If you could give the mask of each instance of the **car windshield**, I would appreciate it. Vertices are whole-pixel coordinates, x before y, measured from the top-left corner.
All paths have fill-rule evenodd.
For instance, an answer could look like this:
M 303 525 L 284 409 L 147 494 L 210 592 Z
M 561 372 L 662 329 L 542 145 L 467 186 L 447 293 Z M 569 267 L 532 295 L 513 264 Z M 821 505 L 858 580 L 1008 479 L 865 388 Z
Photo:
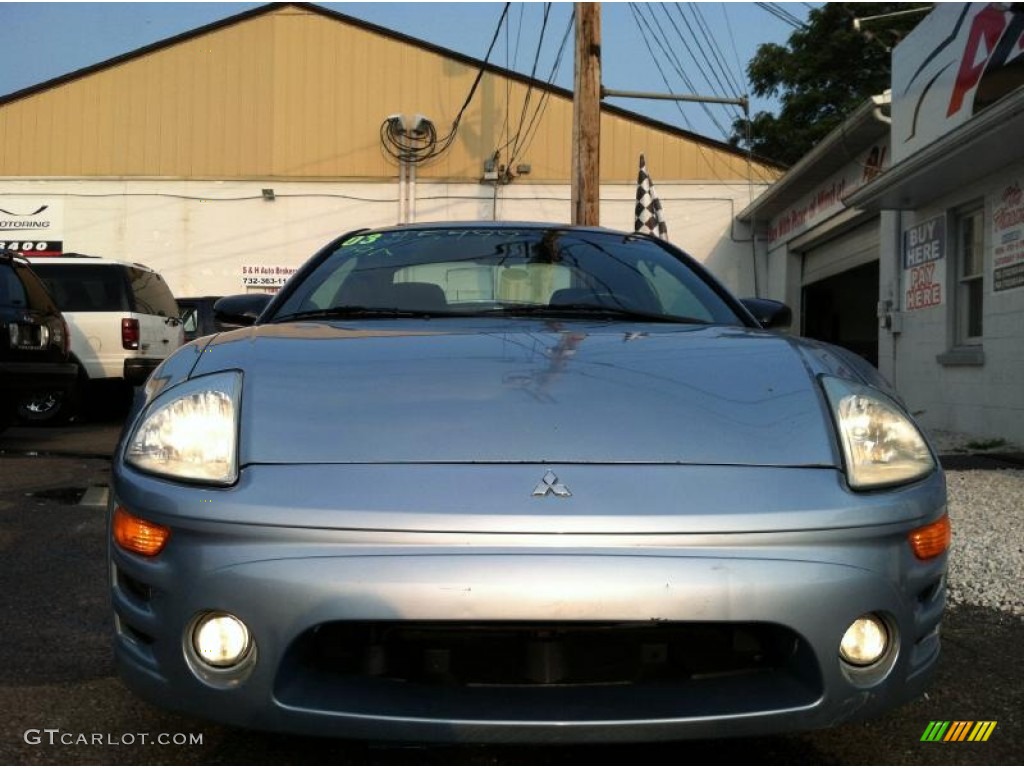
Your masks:
M 627 318 L 669 322 L 744 324 L 722 293 L 677 255 L 653 239 L 616 233 L 586 230 L 500 227 L 496 228 L 424 228 L 355 234 L 341 241 L 302 282 L 291 288 L 268 320 L 272 322 L 307 317 L 521 315 Z

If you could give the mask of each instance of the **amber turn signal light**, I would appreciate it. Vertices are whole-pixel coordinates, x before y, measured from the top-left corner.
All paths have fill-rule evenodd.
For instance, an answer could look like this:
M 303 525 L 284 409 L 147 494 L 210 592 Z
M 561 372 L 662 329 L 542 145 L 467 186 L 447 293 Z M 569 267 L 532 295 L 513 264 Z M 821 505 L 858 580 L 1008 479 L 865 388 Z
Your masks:
M 912 550 L 917 558 L 923 560 L 931 559 L 940 555 L 947 551 L 951 542 L 951 526 L 948 515 L 944 515 L 939 520 L 911 531 L 908 537 Z
M 130 552 L 149 557 L 155 556 L 161 552 L 170 537 L 171 531 L 168 527 L 147 521 L 133 515 L 121 506 L 117 506 L 114 511 L 112 527 L 114 540 L 121 547 Z

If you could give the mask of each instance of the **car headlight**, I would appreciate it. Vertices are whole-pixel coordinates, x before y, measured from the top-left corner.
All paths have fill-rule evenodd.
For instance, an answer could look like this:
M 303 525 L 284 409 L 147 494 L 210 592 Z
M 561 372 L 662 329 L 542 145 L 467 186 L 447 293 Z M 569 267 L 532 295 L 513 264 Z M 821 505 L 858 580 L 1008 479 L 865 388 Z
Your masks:
M 145 472 L 178 479 L 200 481 L 221 485 L 231 485 L 237 478 L 237 438 L 242 375 L 235 370 L 192 379 L 161 393 L 147 406 L 128 440 L 125 455 L 125 462 Z
M 821 381 L 831 406 L 845 459 L 848 484 L 855 489 L 867 489 L 910 482 L 930 474 L 935 468 L 935 461 L 923 436 L 911 419 L 897 403 L 879 391 L 870 387 L 831 377 L 823 377 Z

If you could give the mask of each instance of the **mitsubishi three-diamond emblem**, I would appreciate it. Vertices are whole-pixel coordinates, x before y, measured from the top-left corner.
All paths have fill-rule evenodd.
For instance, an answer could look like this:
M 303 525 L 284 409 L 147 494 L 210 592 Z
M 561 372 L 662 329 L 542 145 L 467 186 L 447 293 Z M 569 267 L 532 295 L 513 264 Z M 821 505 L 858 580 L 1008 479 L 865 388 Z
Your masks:
M 549 494 L 553 494 L 559 497 L 568 497 L 572 495 L 568 488 L 563 484 L 559 482 L 557 477 L 553 472 L 549 470 L 532 492 L 532 496 L 543 497 Z

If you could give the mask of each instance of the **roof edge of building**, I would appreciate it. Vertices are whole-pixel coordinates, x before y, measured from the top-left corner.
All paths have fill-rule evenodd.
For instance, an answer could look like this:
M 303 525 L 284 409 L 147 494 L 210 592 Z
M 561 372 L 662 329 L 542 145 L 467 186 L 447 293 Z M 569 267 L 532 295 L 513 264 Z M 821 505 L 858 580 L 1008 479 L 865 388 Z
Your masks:
M 826 178 L 833 169 L 822 172 L 822 160 L 838 147 L 845 146 L 847 138 L 855 128 L 871 125 L 874 120 L 879 124 L 879 136 L 888 132 L 888 116 L 882 116 L 881 111 L 891 104 L 891 91 L 887 90 L 883 93 L 869 97 L 856 108 L 845 121 L 834 129 L 795 164 L 766 191 L 737 215 L 739 221 L 748 222 L 766 208 L 771 208 L 788 193 L 789 189 L 798 181 L 808 176 Z
M 300 8 L 332 20 L 341 22 L 454 60 L 571 100 L 573 95 L 571 91 L 410 36 L 312 3 L 302 2 L 272 2 L 154 42 L 127 52 L 4 95 L 0 95 L 0 107 L 181 43 L 290 6 Z M 618 116 L 746 159 L 749 154 L 723 141 L 704 136 L 616 106 L 602 103 L 601 112 Z M 759 164 L 783 170 L 785 166 L 767 158 L 751 155 L 751 159 Z

